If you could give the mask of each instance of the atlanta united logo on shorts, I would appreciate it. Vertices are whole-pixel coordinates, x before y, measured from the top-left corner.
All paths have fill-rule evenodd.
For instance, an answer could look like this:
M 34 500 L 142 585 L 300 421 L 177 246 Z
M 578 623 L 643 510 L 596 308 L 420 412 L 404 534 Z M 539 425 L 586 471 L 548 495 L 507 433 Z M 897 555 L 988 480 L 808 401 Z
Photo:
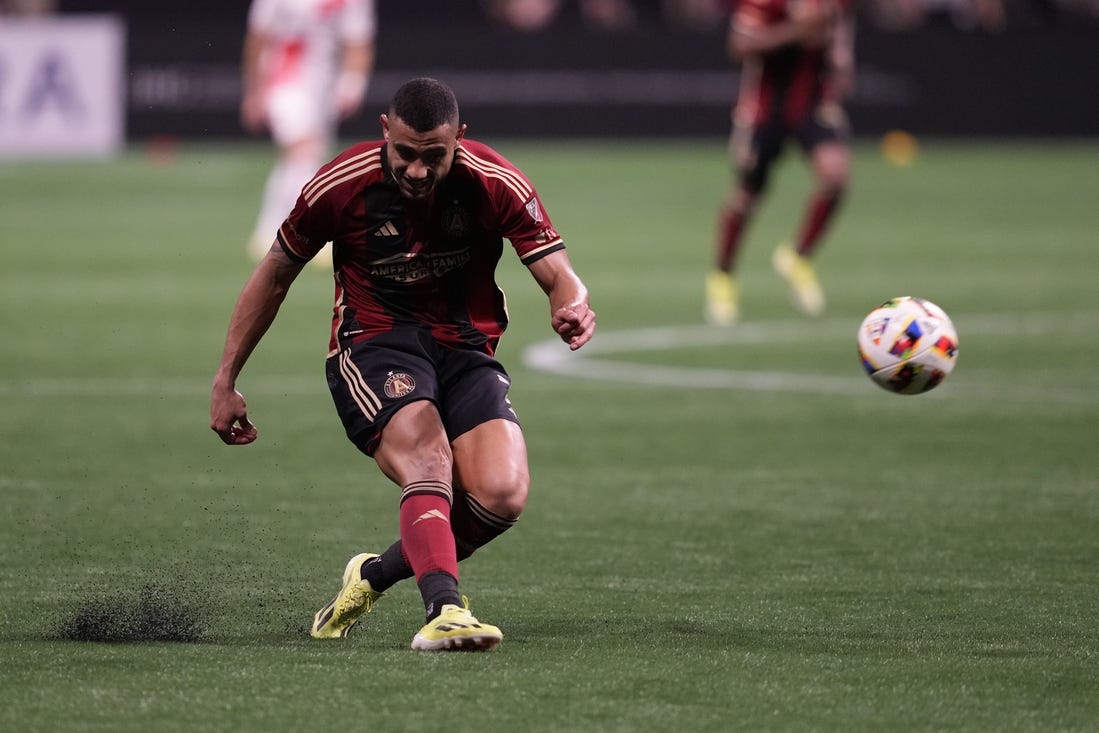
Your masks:
M 407 395 L 414 391 L 416 384 L 413 378 L 409 374 L 398 372 L 390 372 L 384 386 L 384 392 L 387 397 L 392 398 L 399 398 Z

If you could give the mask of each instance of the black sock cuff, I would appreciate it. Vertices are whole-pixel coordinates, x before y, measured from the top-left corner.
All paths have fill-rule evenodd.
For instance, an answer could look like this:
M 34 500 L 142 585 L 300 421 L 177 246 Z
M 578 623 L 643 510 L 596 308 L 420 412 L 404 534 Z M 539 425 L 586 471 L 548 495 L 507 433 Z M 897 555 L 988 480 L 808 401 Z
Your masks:
M 427 621 L 429 621 L 438 616 L 443 606 L 448 604 L 461 605 L 461 597 L 459 592 L 457 579 L 448 572 L 441 570 L 429 572 L 420 577 L 418 583 L 424 603 Z

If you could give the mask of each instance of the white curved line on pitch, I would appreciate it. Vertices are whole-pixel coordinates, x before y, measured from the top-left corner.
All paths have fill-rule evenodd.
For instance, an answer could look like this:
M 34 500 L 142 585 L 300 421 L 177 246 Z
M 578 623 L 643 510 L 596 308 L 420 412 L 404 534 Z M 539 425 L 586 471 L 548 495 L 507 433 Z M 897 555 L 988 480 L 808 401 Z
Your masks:
M 688 346 L 721 345 L 731 343 L 766 343 L 758 334 L 746 333 L 733 342 L 716 329 L 689 329 L 644 329 L 599 334 L 598 343 L 593 340 L 581 351 L 571 352 L 558 340 L 548 340 L 530 345 L 521 354 L 522 364 L 534 370 L 578 377 L 659 386 L 689 386 L 699 388 L 839 394 L 851 395 L 865 394 L 868 386 L 878 390 L 866 378 L 857 375 L 849 377 L 747 370 L 717 369 L 644 364 L 591 357 L 621 351 L 656 351 Z
M 854 354 L 856 325 L 847 320 L 808 321 L 798 320 L 741 324 L 728 329 L 700 325 L 645 328 L 601 333 L 581 350 L 573 353 L 558 339 L 537 342 L 524 349 L 520 357 L 523 364 L 533 370 L 575 377 L 635 384 L 771 392 L 879 396 L 882 392 L 862 373 Z M 601 358 L 605 354 L 651 352 L 690 347 L 791 342 L 834 341 L 844 337 L 852 342 L 852 376 L 841 376 L 794 372 L 701 368 L 687 366 L 655 365 Z M 957 321 L 963 353 L 966 333 L 999 334 L 1078 332 L 1079 327 L 1099 324 L 1097 312 L 971 315 Z M 1018 402 L 1040 401 L 1074 405 L 1099 403 L 1099 397 L 1093 389 L 1047 388 L 1039 384 L 1016 384 L 1010 389 L 955 377 L 950 380 L 950 388 L 929 393 L 922 398 L 960 397 Z

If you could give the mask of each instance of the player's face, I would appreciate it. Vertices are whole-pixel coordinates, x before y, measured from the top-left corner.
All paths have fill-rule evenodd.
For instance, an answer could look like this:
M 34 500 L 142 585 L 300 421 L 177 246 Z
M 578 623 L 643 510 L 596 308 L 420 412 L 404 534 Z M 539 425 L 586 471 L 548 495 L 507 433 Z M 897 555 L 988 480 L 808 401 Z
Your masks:
M 383 114 L 380 119 L 386 143 L 386 156 L 393 177 L 403 197 L 414 200 L 426 199 L 450 171 L 459 142 L 463 137 L 466 128 L 464 124 L 457 127 L 452 123 L 445 123 L 428 132 L 417 132 L 397 117 L 390 118 Z

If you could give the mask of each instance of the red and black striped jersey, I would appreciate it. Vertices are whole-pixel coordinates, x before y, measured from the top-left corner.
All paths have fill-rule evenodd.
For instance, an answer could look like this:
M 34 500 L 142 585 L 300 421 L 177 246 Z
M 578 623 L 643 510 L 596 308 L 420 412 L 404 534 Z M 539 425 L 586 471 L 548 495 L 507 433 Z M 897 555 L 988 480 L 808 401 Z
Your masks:
M 324 167 L 304 187 L 293 210 L 278 232 L 278 240 L 289 257 L 302 261 L 312 258 L 327 242 L 332 242 L 335 290 L 330 353 L 335 353 L 356 341 L 384 334 L 399 326 L 414 326 L 429 330 L 432 338 L 449 347 L 474 349 L 493 354 L 508 322 L 504 295 L 494 278 L 506 238 L 526 266 L 564 246 L 529 179 L 516 167 L 485 144 L 463 139 L 449 173 L 438 185 L 429 202 L 410 202 L 402 197 L 385 161 L 384 141 L 363 142 L 349 148 Z
M 735 113 L 736 120 L 742 124 L 757 126 L 772 122 L 795 125 L 809 117 L 822 102 L 833 101 L 829 81 L 828 49 L 824 48 L 810 48 L 796 44 L 791 44 L 746 61 L 743 68 Z M 789 0 L 741 0 L 736 3 L 733 20 L 737 32 L 750 33 L 788 20 L 793 2 Z M 833 0 L 842 12 L 849 12 L 853 0 Z M 818 2 L 822 0 L 795 0 L 801 2 Z

